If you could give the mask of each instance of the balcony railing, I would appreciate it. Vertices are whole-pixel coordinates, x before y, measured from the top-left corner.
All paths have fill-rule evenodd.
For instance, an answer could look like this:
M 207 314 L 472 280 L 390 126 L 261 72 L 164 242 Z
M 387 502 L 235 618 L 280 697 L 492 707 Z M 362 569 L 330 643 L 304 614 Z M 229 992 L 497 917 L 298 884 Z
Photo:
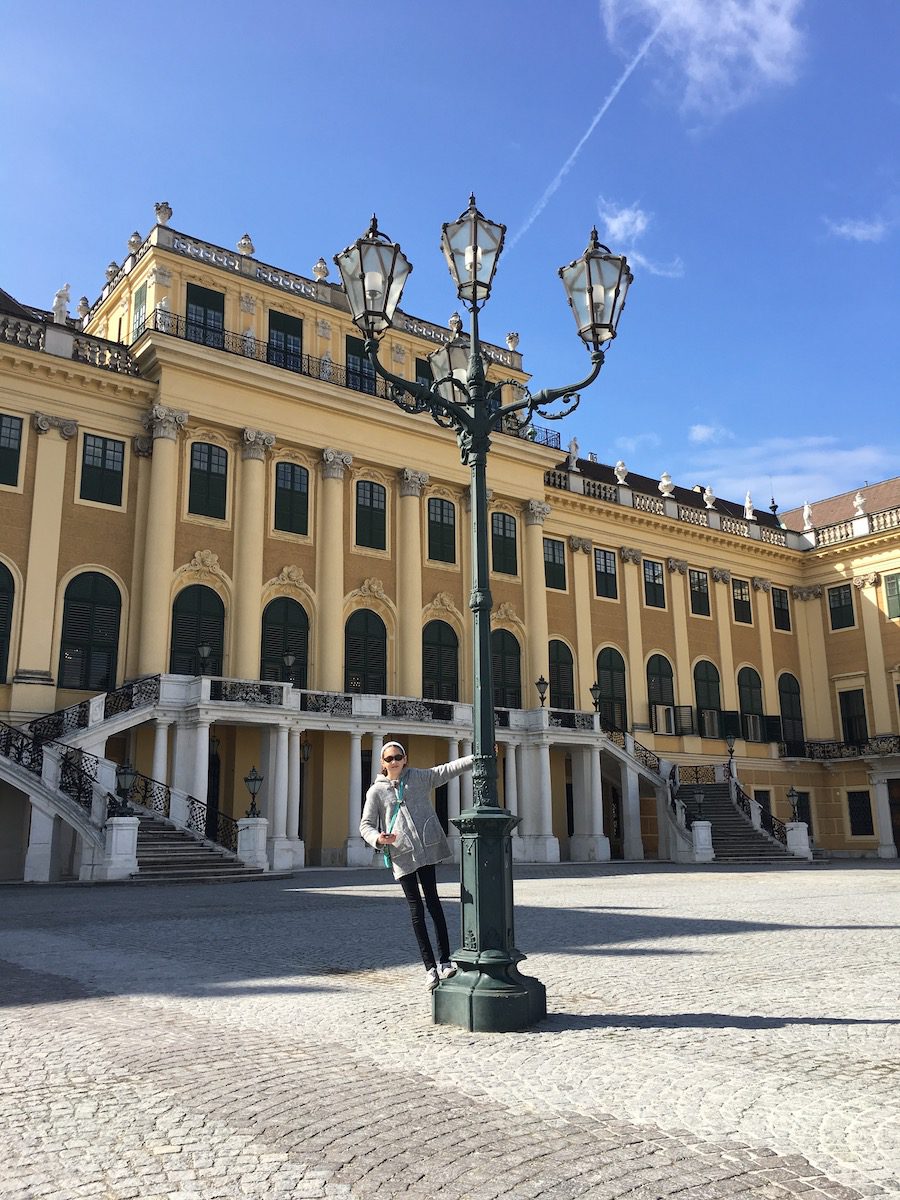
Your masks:
M 826 761 L 884 755 L 900 755 L 900 735 L 890 735 L 878 735 L 861 742 L 846 742 L 834 740 L 829 741 L 803 742 L 792 741 L 779 743 L 780 757 L 801 758 L 822 761 Z

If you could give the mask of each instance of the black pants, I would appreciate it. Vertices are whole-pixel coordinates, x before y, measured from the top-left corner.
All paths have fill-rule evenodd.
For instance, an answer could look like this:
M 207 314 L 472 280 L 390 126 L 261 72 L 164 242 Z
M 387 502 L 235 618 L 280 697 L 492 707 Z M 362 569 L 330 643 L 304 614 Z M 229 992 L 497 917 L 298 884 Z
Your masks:
M 440 961 L 449 961 L 450 952 L 448 931 L 440 900 L 437 892 L 435 866 L 430 864 L 402 877 L 399 881 L 409 906 L 413 928 L 425 967 L 432 968 L 437 966 L 425 923 L 424 906 L 427 906 L 437 936 Z

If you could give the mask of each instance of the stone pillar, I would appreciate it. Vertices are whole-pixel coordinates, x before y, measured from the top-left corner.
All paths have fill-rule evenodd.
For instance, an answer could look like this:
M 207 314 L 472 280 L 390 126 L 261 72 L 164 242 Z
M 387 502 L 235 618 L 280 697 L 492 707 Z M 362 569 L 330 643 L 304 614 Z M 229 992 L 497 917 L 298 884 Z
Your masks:
M 639 775 L 628 765 L 624 763 L 621 766 L 623 835 L 623 857 L 627 860 L 643 860 L 644 856 L 641 834 L 640 817 Z
M 549 679 L 549 642 L 543 545 L 543 524 L 552 509 L 543 500 L 532 499 L 527 502 L 524 509 L 525 533 L 523 552 L 524 608 L 527 642 L 525 658 L 527 677 L 523 682 L 523 696 L 531 699 L 524 707 L 533 707 L 535 695 L 533 684 L 542 676 Z
M 794 586 L 791 590 L 793 619 L 800 662 L 799 679 L 800 683 L 805 737 L 809 739 L 833 739 L 836 734 L 834 717 L 831 705 L 832 693 L 828 670 L 825 631 L 826 612 L 822 603 L 823 585 Z
M 55 879 L 54 862 L 54 847 L 57 818 L 37 805 L 32 798 L 31 806 L 29 836 L 23 876 L 25 882 L 51 882 Z
M 574 594 L 575 610 L 576 647 L 575 660 L 577 665 L 576 688 L 576 706 L 589 710 L 592 706 L 590 688 L 596 678 L 596 664 L 594 656 L 591 610 L 594 589 L 591 577 L 592 555 L 592 542 L 588 539 L 570 536 L 567 541 L 572 554 L 572 590 Z
M 139 672 L 147 675 L 168 670 L 167 649 L 171 621 L 170 598 L 174 559 L 178 485 L 178 434 L 188 422 L 188 412 L 170 409 L 158 403 L 141 420 L 152 437 L 153 447 L 148 505 L 150 517 L 147 525 L 143 566 L 141 608 L 141 630 L 139 648 Z
M 610 843 L 603 831 L 603 804 L 600 747 L 590 747 L 579 753 L 573 753 L 574 833 L 570 841 L 570 860 L 575 861 L 608 861 L 610 857 Z
M 150 777 L 155 780 L 166 785 L 168 781 L 168 732 L 171 722 L 157 719 L 154 723 L 154 736 L 153 753 Z
M 289 733 L 288 766 L 287 820 L 286 829 L 293 860 L 292 864 L 294 868 L 305 866 L 305 848 L 300 827 L 301 757 L 301 731 L 295 727 L 291 727 Z
M 675 681 L 675 705 L 693 705 L 693 684 L 690 647 L 689 643 L 686 592 L 687 561 L 669 557 L 665 560 L 668 576 L 667 581 L 675 640 L 674 665 Z
M 732 607 L 731 572 L 723 568 L 713 567 L 710 573 L 712 582 L 724 585 L 720 587 L 710 587 L 710 600 L 718 636 L 718 655 L 721 672 L 720 676 L 722 709 L 728 711 L 735 711 L 739 708 L 732 638 Z
M 763 688 L 764 714 L 777 714 L 780 710 L 773 642 L 773 622 L 771 614 L 771 581 L 761 577 L 751 577 L 751 584 L 753 600 L 753 618 L 758 631 L 760 653 L 761 679 Z
M 527 808 L 526 831 L 523 835 L 525 859 L 531 862 L 559 862 L 559 842 L 553 834 L 552 823 L 552 785 L 550 763 L 550 747 L 548 743 L 540 743 L 532 749 L 535 768 L 531 792 L 526 798 Z
M 55 707 L 54 665 L 51 661 L 56 600 L 62 513 L 65 486 L 68 443 L 77 433 L 77 422 L 35 413 L 30 425 L 37 438 L 37 447 L 32 507 L 23 594 L 21 631 L 17 666 L 12 678 L 11 711 L 24 714 L 52 711 Z
M 642 556 L 639 550 L 623 546 L 620 551 L 622 582 L 627 623 L 627 673 L 628 695 L 630 701 L 632 726 L 649 723 L 649 706 L 646 673 L 644 669 L 644 657 L 642 631 L 643 603 L 642 589 L 643 579 Z M 629 569 L 631 563 L 635 569 Z
M 506 809 L 511 813 L 518 816 L 517 755 L 517 748 L 516 743 L 509 741 L 504 744 L 505 753 L 504 758 L 504 797 Z M 512 836 L 517 836 L 521 832 L 518 825 L 512 831 Z
M 810 846 L 807 823 L 803 822 L 786 822 L 787 848 L 792 855 L 810 860 L 812 859 L 812 850 Z
M 399 509 L 397 555 L 398 651 L 397 658 L 399 669 L 398 691 L 403 696 L 418 697 L 422 691 L 422 573 L 421 496 L 423 487 L 428 483 L 429 477 L 426 473 L 406 468 L 399 471 Z
M 384 744 L 384 734 L 375 732 L 371 736 L 371 757 L 372 779 L 367 781 L 367 786 L 370 786 L 379 773 L 381 768 L 381 756 Z
M 865 641 L 868 676 L 872 706 L 872 714 L 875 734 L 890 733 L 892 728 L 892 703 L 889 691 L 885 659 L 885 649 L 882 639 L 883 617 L 878 605 L 878 588 L 881 582 L 880 574 L 874 572 L 853 579 L 853 586 L 857 593 L 857 600 Z
M 348 835 L 345 847 L 347 866 L 372 866 L 372 849 L 364 842 L 359 833 L 359 825 L 361 813 L 360 802 L 362 787 L 361 733 L 350 732 L 350 754 L 347 804 L 348 822 Z
M 886 859 L 896 859 L 898 855 L 898 849 L 893 839 L 891 812 L 890 805 L 889 788 L 887 780 L 874 780 L 875 802 L 875 825 L 879 843 L 878 848 L 878 857 Z
M 264 726 L 261 731 L 261 754 L 260 773 L 263 779 L 257 798 L 257 805 L 261 813 L 268 820 L 268 837 L 273 836 L 272 831 L 274 827 L 274 782 L 276 759 L 276 749 L 275 745 L 276 731 L 272 726 Z
M 288 726 L 280 723 L 275 730 L 274 776 L 269 808 L 270 817 L 268 847 L 270 863 L 274 871 L 292 870 L 293 866 L 293 851 L 287 836 L 288 780 Z
M 321 465 L 322 483 L 317 524 L 318 533 L 316 541 L 317 555 L 316 572 L 319 621 L 319 665 L 317 686 L 323 690 L 341 691 L 343 687 L 343 651 L 344 645 L 343 612 L 344 587 L 343 574 L 343 558 L 346 539 L 344 535 L 344 473 L 352 463 L 352 455 L 330 448 L 323 450 Z
M 248 866 L 256 868 L 266 872 L 270 869 L 266 848 L 267 823 L 264 818 L 244 818 L 238 819 L 238 841 L 237 858 Z
M 205 805 L 207 801 L 208 791 L 209 751 L 209 721 L 200 721 L 194 728 L 194 744 L 193 767 L 190 786 L 188 790 L 190 795 Z
M 265 541 L 266 519 L 265 505 L 267 452 L 275 445 L 274 434 L 244 427 L 242 434 L 241 464 L 238 498 L 234 516 L 234 600 L 232 616 L 234 655 L 233 674 L 243 679 L 259 679 L 261 627 L 260 599 L 263 580 L 263 550 Z
M 710 821 L 696 820 L 691 825 L 691 835 L 693 851 L 693 862 L 698 863 L 706 863 L 714 861 L 715 855 L 712 840 L 712 829 Z
M 193 743 L 193 729 L 187 725 L 183 715 L 176 723 L 175 728 L 174 760 L 171 775 L 171 786 L 185 793 L 190 793 L 193 777 L 194 748 Z

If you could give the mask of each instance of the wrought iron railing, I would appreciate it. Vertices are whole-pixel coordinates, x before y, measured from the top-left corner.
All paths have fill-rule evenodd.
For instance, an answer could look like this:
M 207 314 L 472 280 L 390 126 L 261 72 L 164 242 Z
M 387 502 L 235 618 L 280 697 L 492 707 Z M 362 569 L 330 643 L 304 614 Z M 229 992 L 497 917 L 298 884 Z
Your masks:
M 644 766 L 660 775 L 660 760 L 658 756 L 633 738 L 633 757 Z
M 625 731 L 617 726 L 610 722 L 601 714 L 599 718 L 600 727 L 606 736 L 608 740 L 622 749 L 626 749 L 626 742 Z
M 398 699 L 382 697 L 382 716 L 402 721 L 430 722 L 435 720 L 442 721 L 453 721 L 453 704 L 445 702 L 438 702 L 430 700 Z
M 564 710 L 550 709 L 550 727 L 558 727 L 576 730 L 592 731 L 594 727 L 593 715 L 585 712 L 570 710 Z
M 43 759 L 43 742 L 23 731 L 6 723 L 0 723 L 0 755 L 22 766 L 39 777 L 42 773 Z
M 679 785 L 690 784 L 716 784 L 716 767 L 712 765 L 694 764 L 690 765 L 677 765 L 676 769 Z
M 779 743 L 779 753 L 781 757 L 794 757 L 825 761 L 880 755 L 893 755 L 900 754 L 900 735 L 888 734 L 875 736 L 860 742 L 827 741 L 785 742 Z
M 301 693 L 300 704 L 302 711 L 317 712 L 337 716 L 348 716 L 352 714 L 352 696 L 348 694 L 305 691 Z
M 31 721 L 25 728 L 39 742 L 43 743 L 60 739 L 73 730 L 88 728 L 90 714 L 90 701 L 86 700 L 77 704 Z
M 241 680 L 211 679 L 210 684 L 210 700 L 218 702 L 240 703 L 250 705 L 282 705 L 284 696 L 284 688 L 280 685 Z
M 760 826 L 768 834 L 787 848 L 787 829 L 785 823 L 773 815 L 770 810 L 763 805 L 759 805 L 760 815 Z M 753 823 L 752 810 L 753 802 L 735 779 L 734 784 L 734 797 L 738 806 L 751 824 Z
M 60 761 L 60 776 L 59 787 L 61 791 L 72 799 L 89 813 L 92 811 L 94 788 L 98 780 L 99 768 L 99 759 L 94 755 L 76 748 L 62 745 Z
M 171 803 L 171 789 L 165 784 L 140 774 L 136 772 L 134 781 L 125 798 L 128 802 L 137 804 L 150 811 L 158 813 L 165 818 L 169 818 Z
M 508 729 L 510 726 L 510 710 L 505 708 L 495 708 L 494 712 L 495 720 L 495 727 Z
M 226 849 L 236 852 L 238 847 L 238 822 L 190 795 L 187 799 L 187 808 L 185 829 L 199 838 L 212 841 Z
M 140 678 L 129 682 L 117 689 L 106 694 L 104 705 L 104 719 L 150 705 L 158 703 L 160 696 L 160 675 L 154 675 Z

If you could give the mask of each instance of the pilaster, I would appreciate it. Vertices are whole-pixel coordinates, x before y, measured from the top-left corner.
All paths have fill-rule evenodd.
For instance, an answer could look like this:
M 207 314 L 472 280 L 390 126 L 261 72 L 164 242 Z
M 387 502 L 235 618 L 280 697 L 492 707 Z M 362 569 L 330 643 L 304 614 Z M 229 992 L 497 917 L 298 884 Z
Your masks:
M 398 473 L 399 478 L 398 527 L 397 568 L 399 694 L 407 696 L 419 696 L 422 688 L 422 566 L 421 497 L 423 488 L 430 478 L 426 473 L 403 467 Z
M 532 684 L 541 677 L 549 678 L 549 640 L 543 546 L 543 526 L 552 509 L 543 500 L 531 499 L 524 506 L 525 533 L 523 551 L 524 609 L 527 633 L 526 666 L 528 677 L 524 682 L 523 696 L 533 696 Z
M 344 584 L 343 560 L 345 543 L 344 530 L 344 475 L 353 462 L 351 454 L 327 447 L 322 453 L 320 468 L 322 477 L 321 502 L 318 507 L 317 578 L 319 625 L 319 675 L 317 686 L 324 690 L 341 691 L 343 686 L 343 612 Z
M 274 434 L 246 428 L 242 432 L 239 501 L 235 515 L 233 628 L 234 632 L 234 672 L 239 678 L 258 679 L 260 665 L 260 598 L 263 579 L 263 554 L 266 525 L 265 502 L 266 468 L 267 456 L 275 444 Z
M 592 542 L 588 539 L 570 535 L 568 542 L 572 557 L 572 589 L 574 594 L 575 608 L 576 651 L 578 691 L 576 695 L 576 705 L 588 709 L 592 701 L 589 689 L 596 679 L 591 613 L 593 590 L 590 577 L 592 553 Z

